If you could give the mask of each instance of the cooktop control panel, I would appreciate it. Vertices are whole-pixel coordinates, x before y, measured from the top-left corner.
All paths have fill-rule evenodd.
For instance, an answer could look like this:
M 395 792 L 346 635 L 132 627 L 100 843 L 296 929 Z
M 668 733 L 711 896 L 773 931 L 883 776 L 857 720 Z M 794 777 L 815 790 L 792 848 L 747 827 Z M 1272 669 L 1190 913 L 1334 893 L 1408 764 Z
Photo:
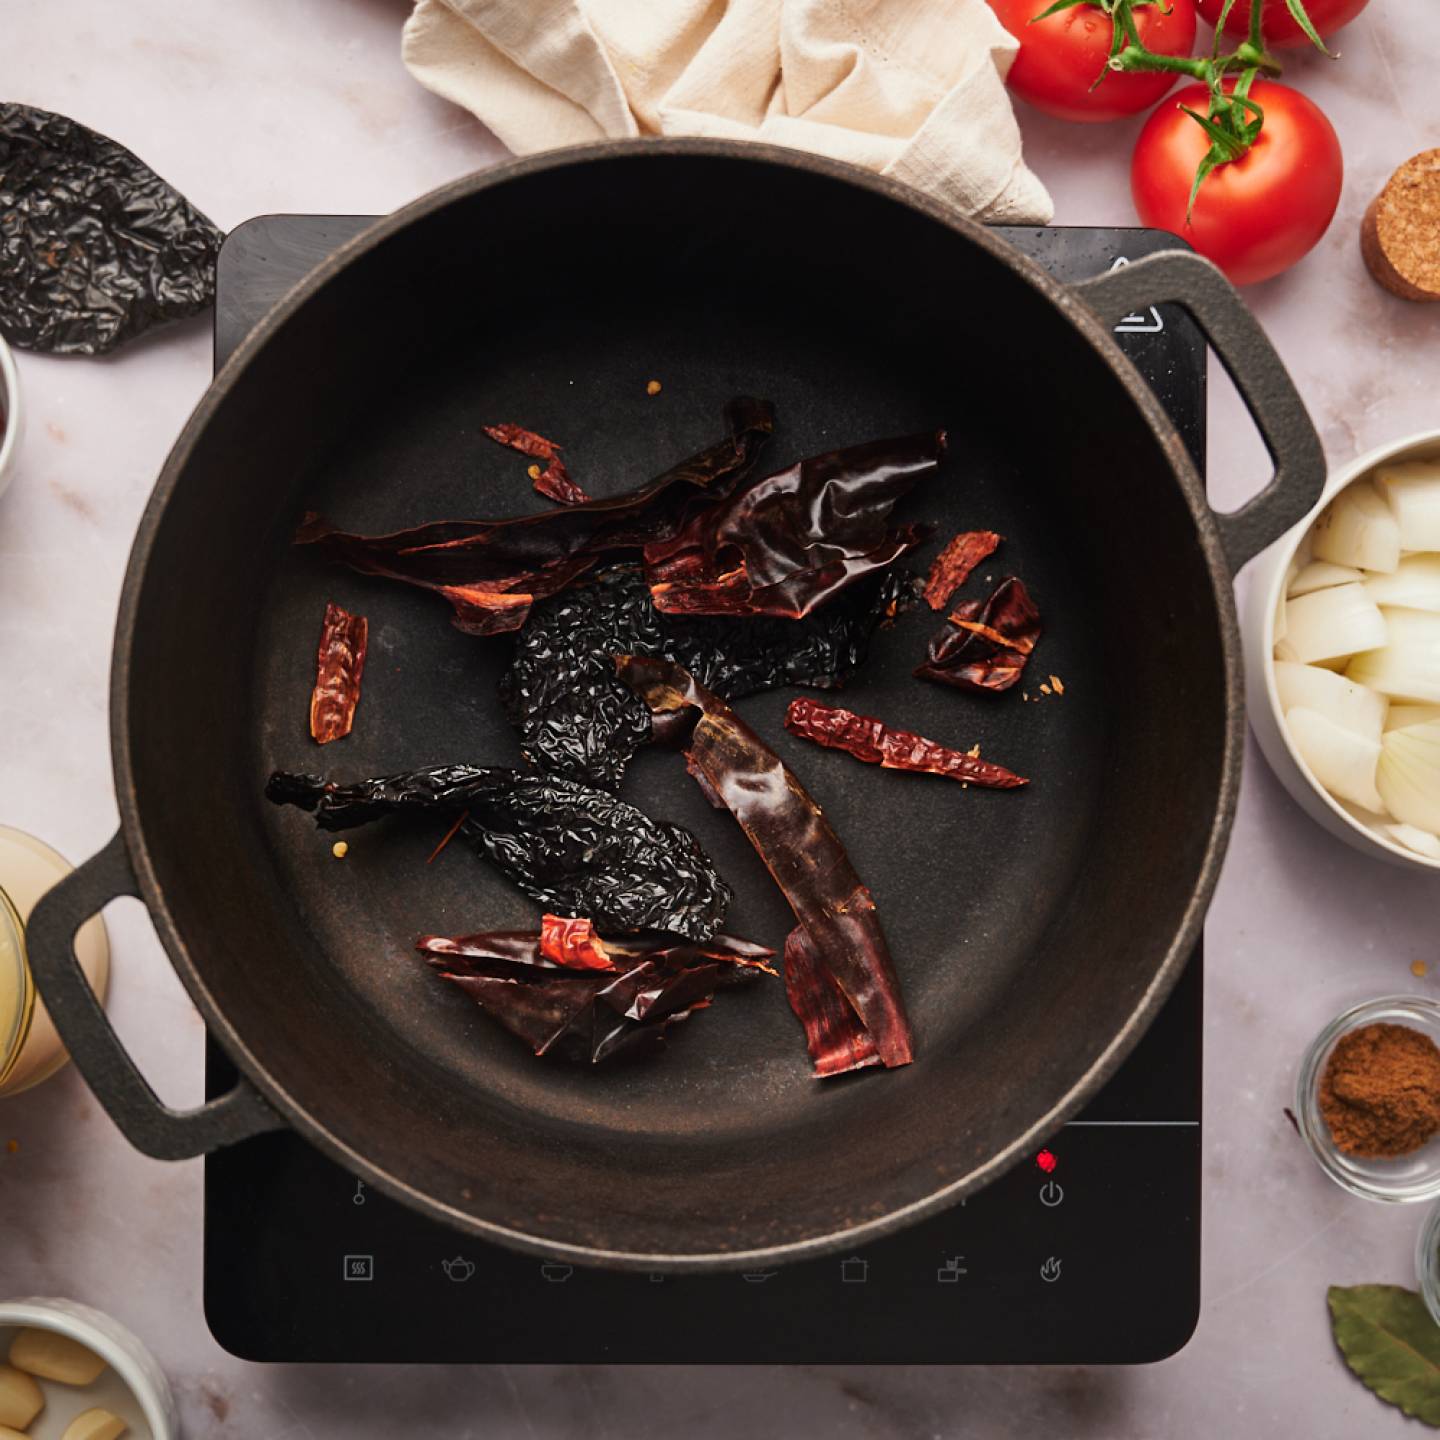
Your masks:
M 434 1224 L 374 1191 L 291 1134 L 263 1135 L 206 1161 L 205 1302 L 210 1327 L 226 1349 L 252 1360 L 349 1362 L 1116 1363 L 1158 1360 L 1184 1345 L 1199 1309 L 1201 962 L 1198 953 L 1156 1022 L 1110 1084 L 1080 1117 L 976 1198 L 862 1249 L 793 1266 L 715 1275 L 601 1272 L 494 1247 Z M 279 216 L 250 222 L 230 235 L 220 256 L 216 356 L 220 363 L 277 298 L 322 258 L 369 223 L 366 217 Z M 1184 315 L 1164 306 L 1122 319 L 1116 337 L 1166 405 L 1203 471 L 1205 348 Z M 1062 280 L 1088 276 L 1179 242 L 1151 231 L 1049 228 L 1003 232 Z M 207 1073 L 212 1093 L 228 1084 L 229 1064 L 212 1048 Z

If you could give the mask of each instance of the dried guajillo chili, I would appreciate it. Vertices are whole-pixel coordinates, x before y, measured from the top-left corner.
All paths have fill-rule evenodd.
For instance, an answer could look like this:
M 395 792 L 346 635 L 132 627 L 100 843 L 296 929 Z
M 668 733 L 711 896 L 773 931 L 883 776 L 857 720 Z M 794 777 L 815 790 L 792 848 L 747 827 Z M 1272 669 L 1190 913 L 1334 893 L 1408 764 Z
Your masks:
M 999 693 L 1012 687 L 1019 679 L 1042 631 L 1039 612 L 1023 583 L 1012 575 L 1001 582 L 987 599 L 961 602 L 942 630 L 931 639 L 925 662 L 914 670 L 915 676 L 978 693 Z
M 774 974 L 767 963 L 774 951 L 723 934 L 696 944 L 671 934 L 655 933 L 601 941 L 588 920 L 545 916 L 540 932 L 491 932 L 458 937 L 424 936 L 416 947 L 441 976 L 458 986 L 500 1023 L 530 1044 L 538 1056 L 554 1052 L 589 1064 L 658 1048 L 669 1025 L 708 1005 L 718 990 L 747 983 L 762 970 Z
M 310 705 L 310 733 L 318 743 L 325 744 L 348 735 L 351 731 L 359 697 L 368 644 L 368 623 L 365 617 L 352 614 L 330 602 L 326 607 L 317 652 L 317 676 Z
M 890 769 L 935 774 L 984 788 L 1011 789 L 1023 786 L 1029 781 L 1005 768 L 961 750 L 945 747 L 918 734 L 888 726 L 883 721 L 806 697 L 796 697 L 788 707 L 784 722 L 787 731 L 823 746 L 844 751 L 862 761 Z
M 1003 539 L 998 533 L 986 531 L 959 532 L 942 550 L 930 567 L 923 593 L 924 602 L 934 611 L 943 610 L 957 590 L 963 585 L 978 565 L 995 552 Z
M 629 759 L 652 737 L 651 717 L 645 705 L 616 677 L 613 657 L 618 654 L 656 655 L 679 662 L 709 691 L 726 699 L 794 683 L 826 688 L 842 686 L 864 660 L 873 632 L 915 601 L 913 578 L 893 570 L 799 622 L 766 617 L 692 618 L 667 616 L 654 608 L 644 576 L 635 566 L 613 566 L 536 605 L 516 639 L 513 662 L 501 682 L 500 696 L 530 764 L 610 789 L 617 788 Z
M 656 821 L 611 794 L 570 780 L 495 767 L 450 764 L 341 784 L 313 776 L 274 773 L 265 792 L 274 803 L 295 805 L 313 813 L 317 826 L 326 831 L 344 830 L 392 815 L 467 813 L 459 833 L 529 896 L 553 912 L 587 916 L 606 931 L 666 930 L 691 940 L 707 939 L 720 928 L 732 893 L 692 834 L 680 826 Z
M 544 469 L 532 468 L 533 486 L 536 492 L 561 504 L 570 505 L 586 502 L 591 498 L 570 476 L 561 456 L 559 444 L 513 423 L 482 426 L 484 432 L 498 443 L 527 456 L 546 462 Z
M 787 936 L 784 949 L 785 985 L 790 1006 L 802 1025 L 817 1079 L 881 1064 L 872 1038 L 814 948 L 808 932 L 799 925 Z
M 867 443 L 813 457 L 735 491 L 728 499 L 697 511 L 672 537 L 655 539 L 644 546 L 645 567 L 657 609 L 676 614 L 804 616 L 864 575 L 889 565 L 928 536 L 928 526 L 889 524 L 894 504 L 920 480 L 935 473 L 945 450 L 945 432 L 939 431 Z
M 684 526 L 694 504 L 726 493 L 747 474 L 774 425 L 770 403 L 743 397 L 726 406 L 727 436 L 637 490 L 510 519 L 436 522 L 383 536 L 340 532 L 316 514 L 305 517 L 295 543 L 314 546 L 359 571 L 431 590 L 449 601 L 457 628 L 484 636 L 519 629 L 535 600 L 557 593 L 608 553 L 640 548 L 654 541 L 668 539 Z
M 867 1031 L 884 1066 L 904 1065 L 913 1059 L 912 1038 L 898 982 L 871 894 L 858 877 L 841 844 L 819 807 L 779 758 L 725 703 L 698 685 L 683 667 L 662 659 L 628 656 L 617 658 L 617 674 L 643 699 L 653 715 L 691 726 L 686 751 L 687 768 L 713 803 L 729 809 L 761 857 L 807 933 L 815 953 Z

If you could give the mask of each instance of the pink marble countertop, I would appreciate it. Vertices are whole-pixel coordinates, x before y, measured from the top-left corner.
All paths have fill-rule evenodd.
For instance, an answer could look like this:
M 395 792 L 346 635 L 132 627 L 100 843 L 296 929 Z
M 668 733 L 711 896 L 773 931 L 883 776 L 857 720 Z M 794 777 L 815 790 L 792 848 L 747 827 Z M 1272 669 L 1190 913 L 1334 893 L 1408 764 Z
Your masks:
M 1068 1437 L 1371 1436 L 1410 1433 L 1401 1414 L 1375 1401 L 1338 1364 L 1329 1337 L 1323 1292 L 1329 1283 L 1412 1282 L 1411 1251 L 1422 1207 L 1379 1207 L 1347 1197 L 1318 1174 L 1282 1119 L 1297 1054 L 1320 1024 L 1353 997 L 1436 985 L 1410 976 L 1415 958 L 1440 970 L 1435 921 L 1440 885 L 1353 854 L 1306 819 L 1251 753 L 1233 845 L 1208 929 L 1203 1312 L 1195 1339 L 1171 1361 L 1138 1369 L 804 1369 L 712 1370 L 293 1368 L 248 1365 L 225 1354 L 207 1334 L 200 1305 L 200 1166 L 153 1163 L 128 1149 L 72 1072 L 0 1110 L 0 1197 L 0 1294 L 64 1293 L 117 1314 L 149 1342 L 174 1380 L 190 1437 L 474 1437 L 826 1435 L 834 1439 L 1055 1434 Z M 382 212 L 503 155 L 480 125 L 412 83 L 397 57 L 405 0 L 246 0 L 246 4 L 0 0 L 0 94 L 66 112 L 124 140 L 226 228 L 262 211 Z M 163 456 L 210 378 L 209 321 L 196 320 L 98 363 L 18 357 L 30 413 L 19 475 L 0 506 L 0 819 L 33 831 L 79 859 L 99 848 L 115 827 L 108 752 L 107 677 L 114 610 L 133 531 Z M 1411 307 L 1376 288 L 1363 269 L 1355 237 L 1364 206 L 1400 159 L 1440 141 L 1434 74 L 1440 15 L 1432 0 L 1376 0 L 1343 38 L 1340 63 L 1302 56 L 1290 72 L 1336 122 L 1348 166 L 1339 216 L 1317 251 L 1293 272 L 1247 293 L 1314 413 L 1332 463 L 1406 432 L 1440 425 L 1440 307 Z M 203 1032 L 137 902 L 108 911 L 115 954 L 112 1014 L 158 1089 L 175 1103 L 198 1098 Z M 1138 122 L 1083 130 L 1023 112 L 1028 157 L 1055 196 L 1059 224 L 1132 224 L 1126 161 Z M 1225 503 L 1255 487 L 1264 456 L 1219 382 L 1211 406 L 1211 489 Z

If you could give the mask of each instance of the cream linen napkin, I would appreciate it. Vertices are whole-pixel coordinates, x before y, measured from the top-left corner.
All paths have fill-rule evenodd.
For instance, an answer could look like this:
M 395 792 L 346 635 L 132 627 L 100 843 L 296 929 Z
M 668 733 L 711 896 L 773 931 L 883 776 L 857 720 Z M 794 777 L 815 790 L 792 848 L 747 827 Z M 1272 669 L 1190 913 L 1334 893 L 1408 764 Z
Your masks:
M 945 201 L 964 214 L 995 223 L 1046 223 L 1054 213 L 1049 196 L 1022 160 L 1020 137 L 1003 81 L 1017 47 L 983 0 L 418 0 L 404 32 L 403 59 L 425 86 L 470 110 L 516 154 L 606 138 L 647 135 L 702 136 L 757 140 L 822 153 L 907 182 Z

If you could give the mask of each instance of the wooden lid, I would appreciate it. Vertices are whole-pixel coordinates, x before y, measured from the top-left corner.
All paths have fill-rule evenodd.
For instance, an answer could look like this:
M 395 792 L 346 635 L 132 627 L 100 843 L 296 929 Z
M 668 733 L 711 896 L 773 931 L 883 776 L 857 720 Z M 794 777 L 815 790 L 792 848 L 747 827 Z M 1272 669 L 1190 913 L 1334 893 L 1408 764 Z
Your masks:
M 1419 153 L 1402 164 L 1366 210 L 1361 229 L 1361 249 L 1365 261 L 1375 279 L 1394 294 L 1413 301 L 1440 301 L 1440 148 Z

